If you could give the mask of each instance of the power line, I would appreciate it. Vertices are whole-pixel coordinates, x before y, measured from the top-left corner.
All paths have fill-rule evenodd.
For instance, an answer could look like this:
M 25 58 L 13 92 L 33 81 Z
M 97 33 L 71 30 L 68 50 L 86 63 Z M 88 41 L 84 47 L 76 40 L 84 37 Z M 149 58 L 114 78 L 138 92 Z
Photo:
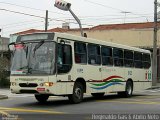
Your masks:
M 1 25 L 0 26 L 7 27 L 17 25 L 27 23 L 33 22 L 34 21 L 38 21 L 36 20 L 31 20 L 27 21 L 22 21 L 13 23 Z
M 6 9 L 4 9 L 0 8 L 0 10 L 6 11 L 19 14 L 30 16 L 39 18 L 43 18 L 44 20 L 44 17 L 39 16 L 31 14 L 20 12 L 10 10 Z
M 16 4 L 5 2 L 0 2 L 1 4 L 5 4 L 19 7 L 24 8 L 35 10 L 41 11 L 45 12 L 46 10 L 35 8 L 30 7 Z M 59 14 L 66 15 L 66 14 L 58 12 L 49 11 L 49 12 Z
M 45 19 L 45 17 L 40 16 L 26 13 L 22 12 L 19 12 L 7 9 L 0 8 L 0 10 L 1 10 L 14 13 L 19 14 L 25 15 L 38 18 Z M 54 18 L 49 18 L 47 19 L 52 20 L 60 22 L 67 22 L 65 20 L 53 19 Z M 78 24 L 77 22 L 76 22 L 71 22 L 69 23 Z M 93 25 L 82 24 L 82 25 L 93 26 Z
M 16 26 L 16 28 L 19 27 L 24 26 L 27 24 L 22 24 L 22 23 L 18 25 L 17 24 L 15 25 L 12 25 L 12 27 L 11 26 L 5 27 L 3 25 L 3 29 L 8 29 L 9 27 L 9 29 L 15 27 Z M 35 22 L 31 21 L 33 22 L 29 22 L 27 25 L 38 23 L 41 23 L 45 21 L 33 21 Z M 25 23 L 26 23 L 26 22 L 25 21 Z
M 121 12 L 129 12 L 131 14 L 138 16 L 145 17 L 146 19 L 146 16 L 143 16 L 139 14 L 136 14 L 132 12 L 123 10 L 116 8 L 106 5 L 105 5 L 95 2 L 88 0 L 84 0 L 87 2 L 97 5 L 108 8 L 115 10 L 117 10 Z

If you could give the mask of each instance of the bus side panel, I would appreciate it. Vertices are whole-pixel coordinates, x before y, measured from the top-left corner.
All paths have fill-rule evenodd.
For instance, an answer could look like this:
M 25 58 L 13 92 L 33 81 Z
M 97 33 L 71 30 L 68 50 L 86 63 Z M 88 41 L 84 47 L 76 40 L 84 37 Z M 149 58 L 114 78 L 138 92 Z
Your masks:
M 99 65 L 87 65 L 85 68 L 84 75 L 85 73 L 85 79 L 90 82 L 87 83 L 87 92 L 89 93 L 104 92 L 104 90 L 102 89 L 97 89 L 98 87 L 93 84 L 100 84 L 101 82 L 99 81 L 102 81 L 101 72 L 101 66 Z
M 147 89 L 152 87 L 152 73 L 151 66 L 149 70 L 148 68 L 145 72 L 145 81 L 147 82 L 144 82 L 144 89 Z
M 107 92 L 112 92 L 113 90 L 114 89 L 112 83 L 113 85 L 112 79 L 107 79 L 115 74 L 112 72 L 114 72 L 113 70 L 113 66 L 102 66 L 102 80 L 105 81 L 105 85 L 104 85 L 100 87 L 104 87 L 104 91 Z
M 77 64 L 75 64 L 74 67 L 74 71 L 72 75 L 73 75 L 73 79 L 76 80 L 80 78 L 80 79 L 84 79 L 86 83 L 86 94 L 88 94 L 97 92 L 101 92 L 104 90 L 100 90 L 94 89 L 93 84 L 97 83 L 94 81 L 101 81 L 101 66 L 93 65 Z
M 114 83 L 114 87 L 113 85 L 114 89 L 113 87 L 113 92 L 124 91 L 125 89 L 126 82 L 125 75 L 125 69 L 122 67 L 114 67 L 114 73 L 113 71 L 114 74 L 112 75 L 115 75 L 115 78 L 113 79 Z

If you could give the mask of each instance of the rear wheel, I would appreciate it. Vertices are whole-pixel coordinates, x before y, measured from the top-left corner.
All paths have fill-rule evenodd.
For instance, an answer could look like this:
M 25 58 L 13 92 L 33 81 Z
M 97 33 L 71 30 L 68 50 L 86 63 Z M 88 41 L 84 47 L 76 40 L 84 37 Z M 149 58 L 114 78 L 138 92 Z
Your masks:
M 83 86 L 80 82 L 76 82 L 73 89 L 73 94 L 68 96 L 69 100 L 73 103 L 80 103 L 83 99 L 83 92 L 84 94 Z
M 123 92 L 118 92 L 118 95 L 125 97 L 131 97 L 133 92 L 133 85 L 131 81 L 127 81 L 125 91 Z
M 50 95 L 39 94 L 35 94 L 35 97 L 38 102 L 43 103 L 44 103 L 48 100 L 49 96 Z
M 100 97 L 103 97 L 104 95 L 104 93 L 92 93 L 90 94 L 94 97 L 98 97 L 96 98 Z

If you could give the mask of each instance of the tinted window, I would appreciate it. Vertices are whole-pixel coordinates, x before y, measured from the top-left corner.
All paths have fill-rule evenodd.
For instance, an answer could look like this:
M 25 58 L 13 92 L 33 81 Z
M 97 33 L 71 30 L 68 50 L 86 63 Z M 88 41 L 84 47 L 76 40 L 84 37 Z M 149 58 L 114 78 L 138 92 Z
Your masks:
M 109 47 L 102 46 L 101 50 L 102 56 L 102 65 L 113 65 L 112 51 L 112 49 L 113 48 Z
M 114 48 L 113 50 L 114 64 L 116 66 L 123 66 L 123 50 L 118 48 Z
M 142 58 L 143 64 L 143 68 L 148 68 L 152 65 L 151 64 L 150 54 L 148 54 L 144 53 Z
M 125 50 L 124 51 L 124 66 L 129 67 L 133 67 L 133 51 Z
M 58 69 L 58 73 L 66 73 L 70 71 L 72 64 L 72 55 L 71 46 L 70 45 L 62 44 L 58 44 L 58 54 L 57 63 Z
M 100 46 L 98 45 L 92 44 L 88 44 L 88 63 L 91 64 L 101 64 L 101 60 L 100 51 Z
M 75 62 L 78 63 L 87 63 L 87 55 L 86 48 L 86 44 L 81 42 L 75 42 L 74 46 L 75 50 Z
M 142 53 L 138 52 L 134 52 L 134 67 L 139 68 L 143 68 L 142 59 Z

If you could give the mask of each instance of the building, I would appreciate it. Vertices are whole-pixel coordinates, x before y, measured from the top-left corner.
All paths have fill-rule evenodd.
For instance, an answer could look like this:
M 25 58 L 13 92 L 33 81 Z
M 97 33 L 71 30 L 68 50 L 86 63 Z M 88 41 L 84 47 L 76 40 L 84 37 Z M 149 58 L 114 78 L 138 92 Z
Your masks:
M 127 45 L 141 48 L 148 49 L 152 51 L 153 47 L 153 39 L 154 23 L 152 22 L 147 22 L 145 23 L 132 23 L 118 24 L 100 25 L 90 28 L 85 28 L 83 29 L 84 33 L 87 33 L 87 37 L 92 38 L 98 39 L 111 42 Z M 50 32 L 64 32 L 69 34 L 80 35 L 80 29 L 70 29 L 70 27 L 67 28 L 69 29 L 55 28 L 48 30 Z M 158 79 L 160 83 L 160 54 L 159 50 L 160 46 L 160 33 L 158 30 L 158 42 L 157 40 L 158 48 L 158 71 Z M 38 32 L 41 30 L 30 29 L 32 30 L 22 31 L 24 32 L 15 33 L 15 35 L 30 33 L 34 32 Z M 158 27 L 160 27 L 160 23 L 158 23 Z
M 9 71 L 10 65 L 10 60 L 8 50 L 9 38 L 1 37 L 0 38 L 0 73 L 3 71 Z

